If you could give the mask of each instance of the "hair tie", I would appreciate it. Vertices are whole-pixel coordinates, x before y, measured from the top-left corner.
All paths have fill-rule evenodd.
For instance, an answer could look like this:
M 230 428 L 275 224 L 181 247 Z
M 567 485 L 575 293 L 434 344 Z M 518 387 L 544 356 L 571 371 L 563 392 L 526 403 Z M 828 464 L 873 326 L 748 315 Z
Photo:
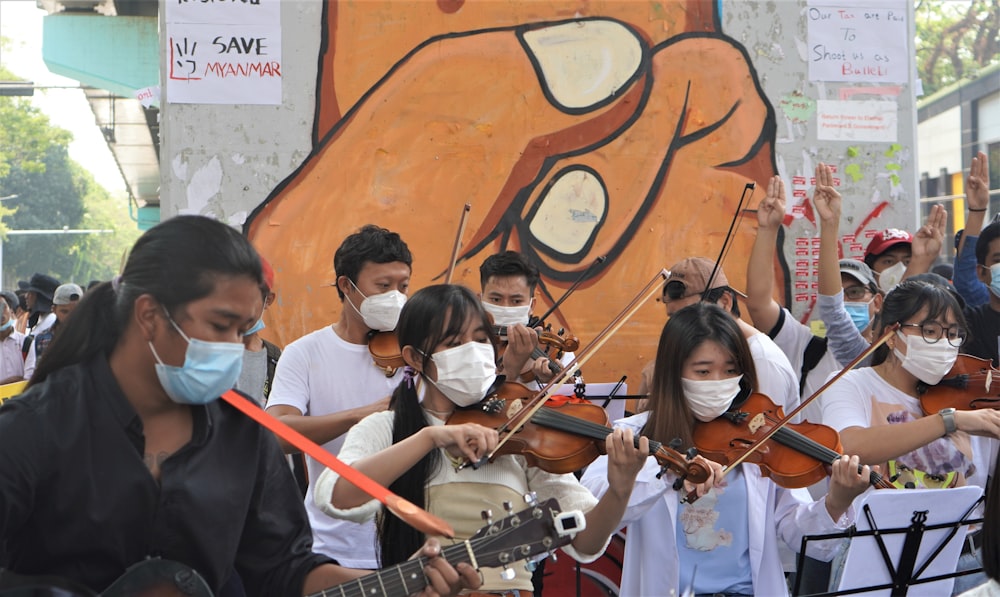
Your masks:
M 415 388 L 415 380 L 417 376 L 417 373 L 415 369 L 408 365 L 405 365 L 403 369 L 404 375 L 404 382 L 406 385 L 411 390 Z
M 122 275 L 117 275 L 110 280 L 111 284 L 114 294 L 118 294 L 121 286 L 122 280 Z

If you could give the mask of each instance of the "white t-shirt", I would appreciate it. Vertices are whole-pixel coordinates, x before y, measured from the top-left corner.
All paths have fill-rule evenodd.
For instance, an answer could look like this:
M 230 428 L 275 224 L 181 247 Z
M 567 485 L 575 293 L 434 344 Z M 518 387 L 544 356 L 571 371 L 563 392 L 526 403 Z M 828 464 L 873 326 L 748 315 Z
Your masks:
M 402 368 L 391 379 L 375 366 L 367 345 L 352 344 L 340 338 L 330 325 L 302 337 L 286 347 L 278 363 L 267 407 L 278 405 L 293 406 L 305 415 L 320 416 L 364 406 L 390 395 L 402 378 Z M 373 523 L 360 524 L 332 518 L 318 509 L 313 498 L 315 482 L 326 467 L 307 456 L 306 460 L 310 482 L 304 502 L 313 532 L 314 551 L 336 559 L 342 566 L 366 569 L 377 569 L 375 528 Z M 322 445 L 326 450 L 336 455 L 342 446 L 345 435 Z
M 814 336 L 809 327 L 797 321 L 787 309 L 782 309 L 782 316 L 777 330 L 771 329 L 772 338 L 776 345 L 783 351 L 796 375 L 797 382 L 801 381 L 800 376 L 806 347 Z M 807 375 L 801 399 L 807 398 L 820 388 L 833 373 L 840 371 L 841 366 L 828 347 L 819 361 Z M 822 395 L 811 402 L 800 414 L 798 421 L 821 422 L 822 416 Z
M 848 427 L 866 428 L 889 425 L 923 417 L 919 400 L 897 389 L 887 382 L 871 366 L 850 371 L 825 391 L 822 422 L 839 432 Z M 946 469 L 953 469 L 959 478 L 947 481 L 948 485 L 975 485 L 986 488 L 987 479 L 994 467 L 997 445 L 994 439 L 969 435 L 963 432 L 956 432 L 883 465 L 883 472 L 888 478 L 900 473 L 899 483 L 912 476 L 916 487 L 938 487 L 939 485 L 925 485 L 922 479 L 925 474 L 942 475 L 948 480 Z M 899 465 L 904 465 L 913 472 L 906 471 Z
M 798 383 L 798 377 L 784 353 L 766 334 L 759 333 L 751 336 L 747 340 L 758 378 L 759 391 L 770 398 L 772 402 L 782 407 L 786 415 L 799 404 Z

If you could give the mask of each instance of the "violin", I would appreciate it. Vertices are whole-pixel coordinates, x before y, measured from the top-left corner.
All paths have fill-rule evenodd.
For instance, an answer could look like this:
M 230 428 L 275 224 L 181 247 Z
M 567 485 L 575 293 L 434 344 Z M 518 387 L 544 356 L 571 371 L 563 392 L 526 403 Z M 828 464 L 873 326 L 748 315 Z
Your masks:
M 580 469 L 594 461 L 603 451 L 606 437 L 613 432 L 605 409 L 587 401 L 570 401 L 558 405 L 551 402 L 536 411 L 528 421 L 519 426 L 494 455 L 517 454 L 524 456 L 528 464 L 554 474 L 569 473 Z M 445 424 L 474 423 L 509 434 L 510 424 L 535 395 L 526 386 L 513 382 L 506 382 L 482 402 L 470 408 L 455 410 Z M 685 479 L 697 484 L 707 480 L 710 472 L 703 464 L 689 460 L 686 456 L 658 442 L 649 441 L 650 452 L 662 466 L 678 475 L 680 483 Z
M 935 414 L 946 408 L 954 408 L 958 410 L 972 410 L 994 408 L 1000 408 L 1000 387 L 993 389 L 992 384 L 995 375 L 1000 375 L 1000 370 L 993 368 L 989 359 L 984 359 L 965 354 L 959 354 L 950 372 L 936 385 L 927 387 L 920 397 L 921 406 L 925 415 Z
M 807 487 L 827 477 L 826 467 L 841 457 L 843 451 L 838 433 L 828 426 L 808 422 L 784 424 L 759 450 L 753 451 L 747 461 L 760 465 L 762 476 L 769 477 L 781 487 L 790 488 Z M 754 392 L 739 407 L 712 421 L 696 423 L 693 433 L 694 444 L 700 454 L 727 467 L 738 461 L 755 442 L 784 418 L 783 410 L 763 394 Z M 872 471 L 869 482 L 878 489 L 894 487 L 878 473 Z
M 536 346 L 530 355 L 530 359 L 546 358 L 548 362 L 548 368 L 554 375 L 562 371 L 562 366 L 558 359 L 566 352 L 575 352 L 579 347 L 579 340 L 574 336 L 565 336 L 561 333 L 555 333 L 548 330 L 538 330 L 533 327 L 528 327 L 536 332 L 538 344 L 557 349 L 554 357 L 547 351 Z M 501 340 L 506 340 L 508 333 L 508 326 L 494 326 L 493 331 Z M 527 381 L 531 381 L 534 378 L 530 372 L 520 376 Z M 507 346 L 504 342 L 497 358 L 502 358 Z
M 375 366 L 384 372 L 387 377 L 392 378 L 398 369 L 405 365 L 395 330 L 384 332 L 370 332 L 369 337 L 368 347 Z

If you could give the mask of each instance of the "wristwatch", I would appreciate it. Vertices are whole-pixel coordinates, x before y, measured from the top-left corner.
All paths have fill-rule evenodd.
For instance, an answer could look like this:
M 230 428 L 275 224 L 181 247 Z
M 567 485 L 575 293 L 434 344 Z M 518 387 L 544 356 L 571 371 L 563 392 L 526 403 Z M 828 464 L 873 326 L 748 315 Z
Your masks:
M 949 435 L 957 431 L 957 426 L 955 420 L 955 416 L 956 408 L 946 408 L 939 411 L 938 413 L 943 420 L 945 428 L 945 436 Z

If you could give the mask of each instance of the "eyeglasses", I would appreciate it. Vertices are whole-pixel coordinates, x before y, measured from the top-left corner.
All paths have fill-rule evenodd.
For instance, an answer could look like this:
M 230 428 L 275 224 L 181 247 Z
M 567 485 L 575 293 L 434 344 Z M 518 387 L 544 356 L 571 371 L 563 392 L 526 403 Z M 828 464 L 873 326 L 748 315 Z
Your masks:
M 915 327 L 920 329 L 922 338 L 928 343 L 933 344 L 946 337 L 949 344 L 955 347 L 960 347 L 967 340 L 967 332 L 958 325 L 951 326 L 947 328 L 936 322 L 930 321 L 922 323 L 913 323 L 901 324 L 900 327 Z
M 664 287 L 661 299 L 665 302 L 668 300 L 678 300 L 684 297 L 687 289 L 684 283 L 678 280 L 668 282 Z
M 867 296 L 872 293 L 871 289 L 866 286 L 852 286 L 850 287 L 844 288 L 844 295 L 846 299 L 853 301 L 858 301 L 863 299 Z

